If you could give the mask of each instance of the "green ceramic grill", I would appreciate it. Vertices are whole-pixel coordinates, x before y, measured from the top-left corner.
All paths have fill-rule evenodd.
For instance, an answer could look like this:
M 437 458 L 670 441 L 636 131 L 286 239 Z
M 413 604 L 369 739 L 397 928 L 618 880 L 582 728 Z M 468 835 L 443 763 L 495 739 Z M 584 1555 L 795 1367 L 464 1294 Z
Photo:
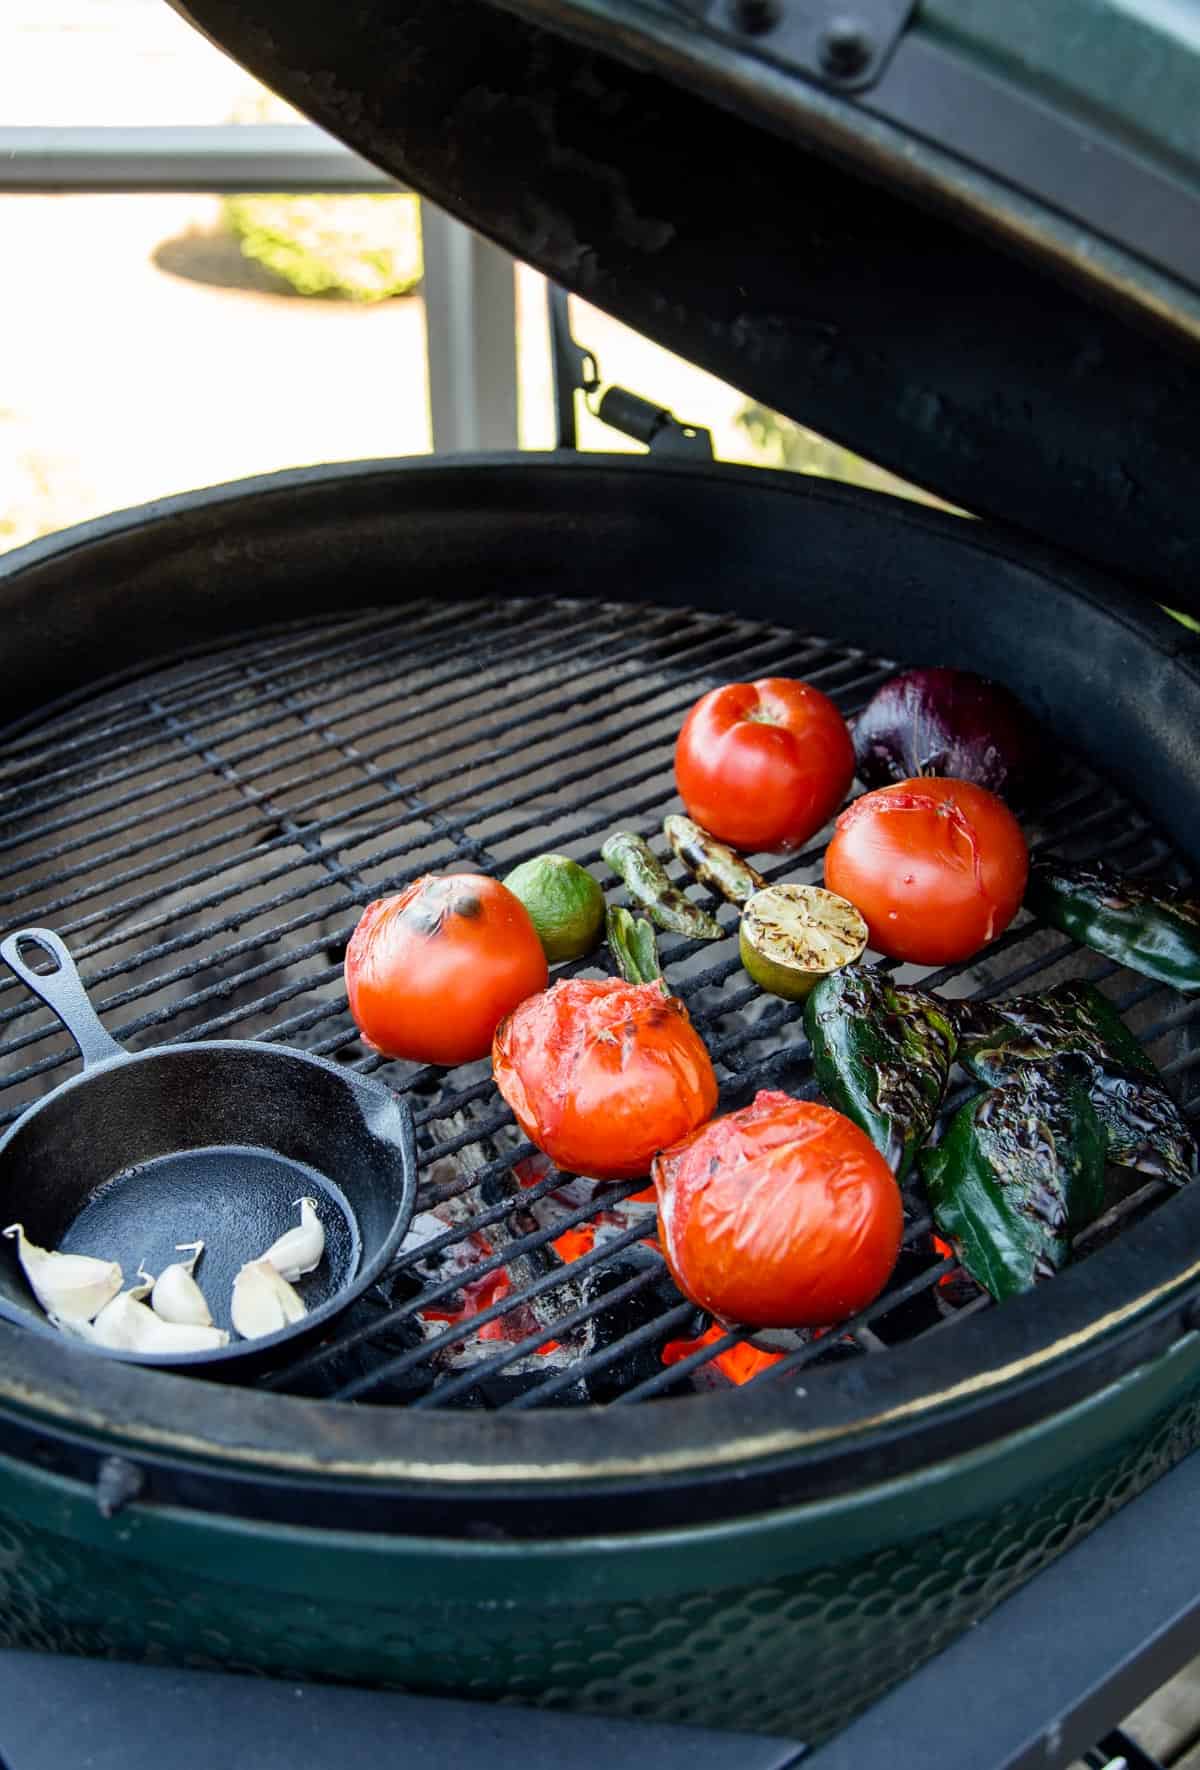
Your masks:
M 364 1048 L 347 1013 L 340 963 L 362 905 L 428 870 L 495 871 L 552 848 L 594 868 L 612 827 L 654 834 L 673 802 L 670 753 L 684 711 L 718 681 L 801 675 L 855 714 L 898 662 L 964 665 L 1007 684 L 1053 739 L 1030 843 L 1185 876 L 1200 862 L 1200 649 L 1159 603 L 1198 610 L 1191 238 L 1172 224 L 1193 202 L 1188 108 L 1168 102 L 1190 51 L 1147 12 L 1070 5 L 1072 63 L 1029 9 L 862 5 L 851 20 L 805 6 L 368 4 L 335 21 L 325 8 L 197 1 L 192 19 L 323 124 L 552 275 L 746 389 L 987 519 L 981 522 L 799 477 L 675 460 L 561 454 L 321 467 L 179 497 L 40 541 L 0 562 L 1 633 L 13 666 L 0 752 L 0 885 L 7 927 L 47 925 L 67 940 L 107 1031 L 130 1047 L 242 1037 L 289 1044 L 387 1083 L 413 1108 L 422 1170 L 414 1224 L 388 1274 L 292 1361 L 245 1385 L 137 1368 L 0 1323 L 0 1634 L 8 1645 L 310 1677 L 823 1738 L 1187 1453 L 1200 1433 L 1200 1193 L 1151 1181 L 1122 1189 L 1053 1282 L 997 1307 L 937 1248 L 918 1180 L 906 1183 L 906 1242 L 888 1289 L 835 1334 L 760 1342 L 718 1331 L 669 1285 L 636 1184 L 601 1186 L 551 1171 L 521 1137 L 480 1064 L 449 1072 L 386 1061 Z M 1200 1006 L 1023 916 L 979 958 L 926 979 L 947 996 L 1002 995 L 1081 977 L 1107 994 L 1194 1120 L 1200 1104 Z M 815 1092 L 801 1008 L 748 986 L 730 918 L 720 944 L 663 938 L 665 970 L 711 1048 L 728 1107 L 766 1087 Z M 0 983 L 0 1110 L 6 1124 L 70 1073 L 71 1047 L 42 1008 Z M 1065 165 L 1017 164 L 1010 107 L 1067 140 L 1099 142 L 1114 176 L 1061 188 Z M 991 138 L 933 103 L 996 91 Z M 1158 70 L 1153 107 L 1106 83 L 1119 63 Z M 768 875 L 820 881 L 820 842 Z

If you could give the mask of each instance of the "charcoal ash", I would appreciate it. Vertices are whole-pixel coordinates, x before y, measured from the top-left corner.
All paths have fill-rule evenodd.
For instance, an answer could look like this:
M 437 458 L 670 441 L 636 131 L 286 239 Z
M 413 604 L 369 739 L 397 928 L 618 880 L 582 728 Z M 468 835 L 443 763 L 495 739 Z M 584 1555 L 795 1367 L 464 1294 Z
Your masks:
M 597 1403 L 609 1402 L 627 1390 L 663 1371 L 662 1349 L 673 1340 L 699 1337 L 710 1319 L 698 1308 L 682 1323 L 663 1320 L 684 1301 L 659 1254 L 640 1244 L 634 1244 L 583 1274 L 580 1287 L 582 1303 L 589 1306 L 632 1280 L 644 1280 L 639 1289 L 610 1306 L 599 1309 L 588 1321 L 589 1355 L 615 1346 L 632 1333 L 658 1320 L 663 1323 L 659 1332 L 621 1352 L 586 1378 L 588 1400 Z M 685 1376 L 667 1390 L 667 1394 L 691 1393 L 694 1384 Z

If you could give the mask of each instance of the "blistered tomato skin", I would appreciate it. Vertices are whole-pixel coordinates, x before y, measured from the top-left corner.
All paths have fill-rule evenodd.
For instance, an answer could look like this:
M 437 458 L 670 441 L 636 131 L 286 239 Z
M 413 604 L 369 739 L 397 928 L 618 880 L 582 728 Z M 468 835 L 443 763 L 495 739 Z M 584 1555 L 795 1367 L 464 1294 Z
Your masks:
M 761 1327 L 821 1327 L 840 1322 L 868 1305 L 883 1288 L 894 1267 L 902 1240 L 904 1206 L 893 1174 L 866 1135 L 842 1115 L 819 1103 L 796 1100 L 782 1092 L 760 1091 L 751 1106 L 714 1120 L 656 1158 L 652 1172 L 659 1202 L 660 1244 L 676 1284 L 697 1304 L 726 1322 Z
M 809 839 L 832 817 L 848 791 L 854 775 L 854 749 L 847 725 L 833 702 L 813 686 L 790 678 L 764 678 L 751 683 L 728 684 L 703 696 L 691 709 L 680 732 L 675 751 L 676 785 L 691 818 L 710 834 L 747 852 L 793 849 Z
M 496 1026 L 521 1000 L 545 988 L 549 976 L 545 955 L 529 915 L 518 899 L 500 883 L 481 874 L 424 875 L 397 895 L 368 904 L 352 936 L 346 952 L 345 976 L 351 1014 L 366 1041 L 389 1057 L 449 1066 L 487 1056 Z
M 868 923 L 870 948 L 893 958 L 929 965 L 957 962 L 970 957 L 1006 929 L 1022 903 L 1028 869 L 1028 847 L 1015 817 L 995 795 L 971 782 L 924 776 L 866 793 L 841 813 L 825 856 L 825 885 L 854 904 Z
M 521 1004 L 497 1030 L 492 1052 L 495 1081 L 527 1136 L 562 1169 L 602 1179 L 632 1178 L 648 1173 L 653 1155 L 706 1120 L 716 1107 L 718 1088 L 711 1060 L 682 1003 L 657 982 L 634 985 L 613 979 L 562 979 L 549 990 Z

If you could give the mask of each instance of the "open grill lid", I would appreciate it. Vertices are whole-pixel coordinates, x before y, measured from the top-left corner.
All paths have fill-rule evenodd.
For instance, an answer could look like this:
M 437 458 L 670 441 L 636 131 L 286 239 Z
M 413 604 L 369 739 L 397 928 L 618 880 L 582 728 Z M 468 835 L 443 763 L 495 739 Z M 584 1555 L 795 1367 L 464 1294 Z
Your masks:
M 1200 498 L 1195 416 L 1200 403 L 1200 115 L 1193 102 L 1200 26 L 1184 41 L 1182 10 L 1094 0 L 1019 7 L 1000 0 L 853 0 L 557 0 L 364 0 L 342 9 L 314 0 L 172 0 L 194 24 L 327 129 L 556 281 L 752 395 L 970 510 L 1008 522 L 1103 565 L 1171 606 L 1200 611 Z

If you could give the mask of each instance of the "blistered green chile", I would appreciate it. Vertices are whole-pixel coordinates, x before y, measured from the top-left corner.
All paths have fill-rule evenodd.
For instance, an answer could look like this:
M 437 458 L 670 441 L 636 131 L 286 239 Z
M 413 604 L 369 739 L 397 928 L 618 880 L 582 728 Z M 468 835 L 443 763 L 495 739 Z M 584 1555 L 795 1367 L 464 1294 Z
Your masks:
M 1031 870 L 1025 897 L 1026 905 L 1040 920 L 1071 935 L 1076 941 L 1138 972 L 1186 992 L 1200 990 L 1200 898 L 1161 882 L 1124 877 L 1102 862 L 1079 866 L 1050 861 L 1036 863 Z
M 663 975 L 657 952 L 655 933 L 652 924 L 644 917 L 635 917 L 621 906 L 609 906 L 606 917 L 607 941 L 621 977 L 628 983 L 639 984 L 655 981 Z
M 948 1008 L 937 997 L 918 989 L 895 985 L 886 975 L 871 967 L 849 966 L 820 980 L 807 999 L 804 1015 L 817 1080 L 828 1101 L 865 1131 L 899 1180 L 903 1180 L 936 1121 L 958 1042 Z
M 1181 1185 L 1196 1173 L 1196 1148 L 1193 1136 L 1145 1052 L 1101 992 L 1083 981 L 1068 981 L 1040 995 L 961 1005 L 959 1059 L 970 1073 L 985 1083 L 1000 1084 L 1017 1077 L 1026 1067 L 1072 1057 L 1087 1065 L 1091 1101 L 1108 1136 L 1108 1160 Z
M 956 1114 L 939 1146 L 923 1151 L 921 1167 L 937 1227 L 956 1244 L 966 1270 L 999 1301 L 1021 1293 L 1060 1269 L 1069 1258 L 1071 1238 L 1102 1209 L 1106 1137 L 1083 1078 L 1055 1066 L 1028 1065 L 1019 1078 L 976 1097 Z
M 691 819 L 680 814 L 671 814 L 664 819 L 663 831 L 675 855 L 701 884 L 736 905 L 743 905 L 757 892 L 766 887 L 767 881 L 735 851 L 717 840 Z
M 602 846 L 602 856 L 607 865 L 624 881 L 631 900 L 644 910 L 660 928 L 694 939 L 717 940 L 723 938 L 724 931 L 716 920 L 672 884 L 664 868 L 645 840 L 632 831 L 617 831 Z

